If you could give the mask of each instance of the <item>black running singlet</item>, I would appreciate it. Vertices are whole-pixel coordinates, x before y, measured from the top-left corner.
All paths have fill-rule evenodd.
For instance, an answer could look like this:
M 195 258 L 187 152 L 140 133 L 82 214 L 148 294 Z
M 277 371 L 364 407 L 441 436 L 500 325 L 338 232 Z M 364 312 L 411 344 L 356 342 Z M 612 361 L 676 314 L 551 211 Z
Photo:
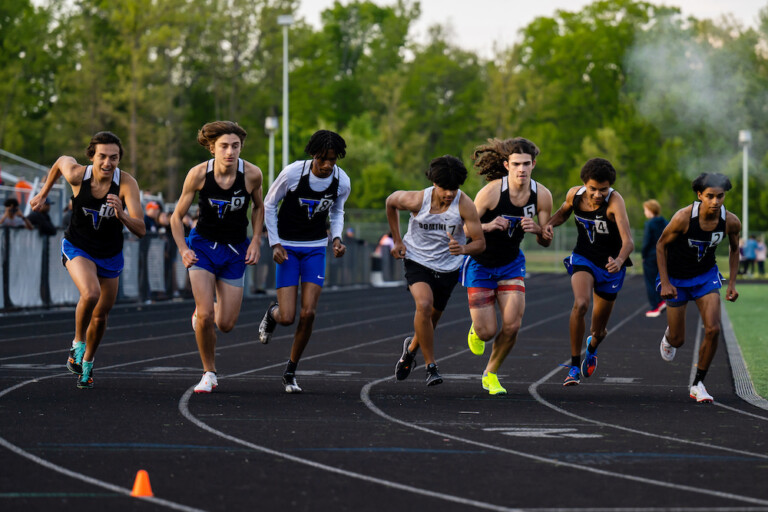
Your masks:
M 311 161 L 305 161 L 302 168 L 302 172 L 297 186 L 294 191 L 288 190 L 283 199 L 278 212 L 277 218 L 278 235 L 282 240 L 297 241 L 311 241 L 325 239 L 327 235 L 327 221 L 330 210 L 338 196 L 339 186 L 339 173 L 338 168 L 334 167 L 334 177 L 328 188 L 323 191 L 314 191 L 311 187 L 309 182 L 311 170 L 307 163 L 311 165 Z
M 715 251 L 718 244 L 726 238 L 726 207 L 721 206 L 720 215 L 716 227 L 711 231 L 706 231 L 701 228 L 700 221 L 700 202 L 696 201 L 692 205 L 688 231 L 671 242 L 667 247 L 667 264 L 669 276 L 680 279 L 689 279 L 703 274 L 716 265 Z
M 107 204 L 106 195 L 113 194 L 119 196 L 121 172 L 119 168 L 115 168 L 109 190 L 103 197 L 99 198 L 94 197 L 91 192 L 91 185 L 93 177 L 93 165 L 87 165 L 78 195 L 71 197 L 72 205 L 72 215 L 70 224 L 65 233 L 65 238 L 75 246 L 96 258 L 110 258 L 120 253 L 123 247 L 123 225 L 116 216 L 114 209 Z
M 586 191 L 586 187 L 580 187 L 573 199 L 573 211 L 578 233 L 576 245 L 573 252 L 586 258 L 600 268 L 605 268 L 609 257 L 616 259 L 621 250 L 622 242 L 618 227 L 615 222 L 608 219 L 607 211 L 613 190 L 611 189 L 604 201 L 596 211 L 586 211 L 579 208 L 582 196 Z M 633 266 L 630 257 L 624 262 L 623 267 Z
M 225 191 L 216 182 L 214 172 L 214 158 L 208 162 L 204 186 L 199 192 L 199 219 L 195 229 L 199 234 L 208 240 L 227 244 L 238 244 L 246 240 L 248 222 L 247 213 L 251 197 L 246 189 L 243 159 L 238 159 L 238 165 L 235 179 L 231 187 Z
M 498 230 L 484 233 L 486 242 L 486 249 L 482 254 L 471 257 L 482 265 L 489 268 L 498 267 L 509 264 L 517 258 L 520 251 L 519 247 L 525 233 L 522 228 L 521 223 L 523 217 L 533 218 L 537 212 L 537 184 L 534 180 L 530 180 L 530 195 L 525 205 L 516 207 L 511 201 L 509 195 L 508 177 L 504 176 L 502 180 L 499 202 L 495 208 L 486 211 L 480 219 L 481 223 L 488 223 L 500 215 L 510 222 L 507 230 Z

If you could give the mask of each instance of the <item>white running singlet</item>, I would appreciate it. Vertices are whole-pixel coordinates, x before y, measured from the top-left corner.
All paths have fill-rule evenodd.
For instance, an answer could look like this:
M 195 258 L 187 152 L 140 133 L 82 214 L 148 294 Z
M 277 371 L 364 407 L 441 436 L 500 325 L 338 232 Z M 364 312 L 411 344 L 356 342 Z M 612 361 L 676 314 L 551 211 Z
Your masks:
M 450 254 L 448 246 L 449 242 L 448 231 L 452 234 L 453 238 L 462 245 L 466 244 L 466 239 L 463 228 L 463 221 L 459 209 L 459 202 L 462 192 L 459 190 L 455 198 L 445 212 L 435 214 L 430 213 L 433 187 L 429 187 L 423 191 L 423 201 L 420 211 L 416 214 L 411 213 L 407 232 L 403 238 L 403 242 L 406 246 L 406 258 L 438 272 L 451 272 L 457 270 L 462 264 L 463 256 Z

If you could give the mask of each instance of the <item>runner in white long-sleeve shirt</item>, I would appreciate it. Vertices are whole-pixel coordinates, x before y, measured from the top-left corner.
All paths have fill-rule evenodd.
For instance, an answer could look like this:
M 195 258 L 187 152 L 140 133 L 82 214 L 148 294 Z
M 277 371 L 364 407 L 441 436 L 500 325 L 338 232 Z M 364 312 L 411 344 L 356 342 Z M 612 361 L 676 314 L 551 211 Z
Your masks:
M 344 218 L 344 204 L 351 191 L 350 181 L 346 173 L 335 162 L 346 155 L 346 144 L 342 136 L 327 130 L 321 130 L 313 134 L 304 150 L 313 159 L 294 162 L 285 168 L 271 186 L 265 200 L 265 221 L 276 267 L 277 302 L 269 305 L 259 327 L 259 338 L 262 343 L 269 343 L 277 323 L 290 326 L 295 320 L 299 282 L 301 282 L 301 308 L 290 356 L 283 377 L 286 393 L 298 393 L 302 391 L 295 378 L 296 368 L 311 335 L 317 305 L 325 278 L 326 250 L 328 244 L 327 221 L 330 216 L 330 236 L 335 257 L 343 257 L 346 248 L 342 241 Z

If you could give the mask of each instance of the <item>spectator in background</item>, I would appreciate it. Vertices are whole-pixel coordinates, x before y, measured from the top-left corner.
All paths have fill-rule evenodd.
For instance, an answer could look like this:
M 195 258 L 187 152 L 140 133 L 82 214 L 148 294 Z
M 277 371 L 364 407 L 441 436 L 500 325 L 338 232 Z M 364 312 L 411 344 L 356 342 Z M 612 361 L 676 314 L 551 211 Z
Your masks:
M 147 234 L 148 233 L 156 233 L 158 230 L 158 219 L 160 212 L 160 207 L 158 203 L 154 201 L 151 201 L 146 204 L 145 210 L 144 221 Z
M 192 216 L 188 213 L 183 216 L 182 221 L 184 229 L 184 234 L 185 238 L 188 237 L 191 231 L 195 224 Z
M 175 297 L 179 295 L 177 288 L 176 277 L 174 267 L 177 252 L 170 225 L 170 216 L 166 211 L 161 211 L 157 218 L 158 232 L 165 238 L 164 257 L 164 272 L 166 293 L 168 297 Z
M 758 270 L 759 276 L 765 276 L 766 247 L 764 235 L 761 235 L 758 241 L 756 251 L 756 259 Z
M 646 317 L 658 317 L 666 307 L 666 303 L 662 299 L 660 294 L 655 285 L 658 269 L 656 254 L 656 244 L 663 231 L 667 224 L 667 220 L 660 215 L 661 208 L 659 203 L 654 199 L 649 199 L 643 203 L 644 215 L 648 219 L 645 223 L 641 253 L 643 262 L 643 272 L 645 281 L 648 300 L 651 308 L 645 314 Z
M 62 213 L 61 226 L 62 228 L 66 229 L 70 224 L 72 216 L 72 200 L 70 199 Z
M 394 247 L 394 242 L 391 232 L 387 232 L 381 237 L 374 252 L 378 255 L 388 254 Z
M 744 260 L 744 273 L 749 276 L 754 275 L 756 256 L 756 251 L 758 244 L 755 235 L 749 235 L 748 239 L 745 241 L 743 250 Z
M 19 227 L 23 227 L 30 230 L 35 229 L 28 219 L 23 216 L 19 208 L 19 201 L 13 197 L 6 199 L 5 204 L 5 211 L 0 220 L 0 226 Z
M 53 224 L 50 215 L 51 202 L 49 198 L 46 198 L 40 210 L 38 211 L 32 211 L 28 217 L 29 222 L 38 229 L 41 235 L 46 236 L 56 235 L 56 228 Z

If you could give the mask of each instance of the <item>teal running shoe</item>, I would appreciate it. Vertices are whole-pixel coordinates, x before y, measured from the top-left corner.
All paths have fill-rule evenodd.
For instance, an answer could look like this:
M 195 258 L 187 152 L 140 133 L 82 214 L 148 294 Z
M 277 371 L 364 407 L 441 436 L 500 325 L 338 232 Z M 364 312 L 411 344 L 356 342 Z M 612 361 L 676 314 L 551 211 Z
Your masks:
M 93 362 L 83 361 L 82 364 L 82 375 L 78 379 L 77 383 L 77 387 L 81 389 L 89 389 L 93 388 Z
M 86 348 L 85 342 L 76 342 L 74 346 L 70 350 L 68 359 L 66 365 L 67 369 L 74 374 L 78 375 L 82 375 L 83 371 L 82 366 L 82 362 Z

